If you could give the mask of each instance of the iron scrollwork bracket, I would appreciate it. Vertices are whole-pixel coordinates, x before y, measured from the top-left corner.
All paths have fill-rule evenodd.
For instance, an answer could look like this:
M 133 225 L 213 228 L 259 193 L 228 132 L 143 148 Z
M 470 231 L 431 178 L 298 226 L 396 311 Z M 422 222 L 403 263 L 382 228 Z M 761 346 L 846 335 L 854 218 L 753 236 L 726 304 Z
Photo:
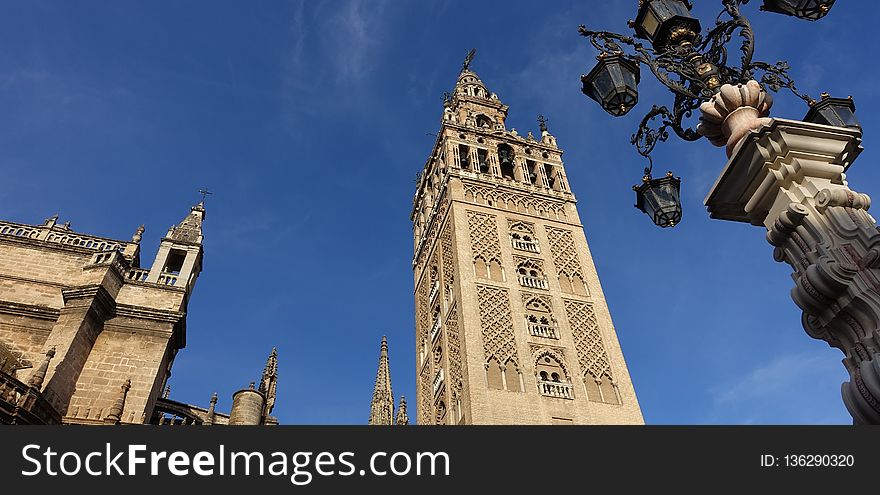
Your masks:
M 741 6 L 747 4 L 750 0 L 721 0 L 723 9 L 717 16 L 714 27 L 705 33 L 695 33 L 692 41 L 665 46 L 660 50 L 647 47 L 631 37 L 608 31 L 592 31 L 581 25 L 578 30 L 599 52 L 598 59 L 615 54 L 647 67 L 662 84 L 676 95 L 672 110 L 664 106 L 655 106 L 645 115 L 631 141 L 641 155 L 649 158 L 656 144 L 668 138 L 670 127 L 682 140 L 693 141 L 702 137 L 693 129 L 682 124 L 701 103 L 711 98 L 723 84 L 742 84 L 756 77 L 755 72 L 761 72 L 760 83 L 775 92 L 785 88 L 809 104 L 813 101 L 798 91 L 789 73 L 790 65 L 783 61 L 773 64 L 753 60 L 755 39 L 750 21 L 740 11 Z M 728 46 L 737 35 L 741 38 L 739 66 L 731 65 L 729 61 Z M 660 118 L 659 127 L 651 127 L 657 124 L 656 118 Z

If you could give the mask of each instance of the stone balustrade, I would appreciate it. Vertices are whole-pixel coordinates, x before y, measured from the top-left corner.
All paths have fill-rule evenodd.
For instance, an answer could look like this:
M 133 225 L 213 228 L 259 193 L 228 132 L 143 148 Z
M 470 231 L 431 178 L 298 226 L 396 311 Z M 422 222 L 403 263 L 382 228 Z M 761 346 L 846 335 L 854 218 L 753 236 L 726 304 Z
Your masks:
M 36 228 L 24 225 L 12 224 L 4 222 L 0 222 L 0 234 L 28 238 L 37 238 L 41 231 Z
M 513 239 L 512 244 L 515 249 L 536 253 L 539 253 L 539 248 L 537 243 L 533 241 L 527 241 L 519 239 Z
M 429 304 L 433 303 L 434 299 L 435 299 L 439 292 L 440 287 L 440 283 L 439 280 L 434 282 L 431 289 L 429 296 Z
M 435 375 L 433 381 L 433 392 L 435 396 L 441 391 L 444 383 L 444 371 L 441 367 Z
M 520 284 L 525 287 L 540 289 L 547 289 L 547 282 L 545 279 L 541 278 L 524 275 L 519 277 Z
M 14 377 L 4 372 L 0 372 L 0 424 L 28 424 L 45 425 L 60 424 L 61 420 L 60 414 L 44 399 L 39 389 L 26 385 Z
M 552 326 L 534 323 L 529 322 L 528 327 L 530 335 L 540 337 L 552 339 L 559 339 L 558 333 L 556 328 Z
M 438 315 L 432 327 L 431 332 L 431 340 L 432 342 L 436 340 L 437 336 L 439 335 L 439 331 L 441 327 L 441 321 L 439 315 Z
M 114 240 L 80 234 L 57 227 L 43 226 L 35 226 L 5 222 L 0 222 L 0 235 L 5 235 L 38 240 L 100 251 L 112 251 L 124 248 L 124 243 Z
M 141 282 L 145 282 L 149 274 L 149 270 L 141 268 L 132 268 L 127 271 L 126 278 L 131 281 Z
M 545 396 L 567 399 L 574 399 L 572 385 L 568 383 L 546 381 L 540 380 L 538 382 L 538 388 L 540 393 Z

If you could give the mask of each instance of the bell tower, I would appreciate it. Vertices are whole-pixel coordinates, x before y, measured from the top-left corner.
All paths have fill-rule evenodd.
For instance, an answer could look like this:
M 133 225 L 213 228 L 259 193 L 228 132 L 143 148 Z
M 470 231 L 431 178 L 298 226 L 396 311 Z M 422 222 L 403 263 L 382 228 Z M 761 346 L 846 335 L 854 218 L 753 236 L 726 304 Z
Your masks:
M 574 197 L 569 188 L 559 148 L 543 117 L 539 117 L 540 136 L 522 135 L 506 125 L 508 108 L 470 68 L 475 51 L 470 51 L 451 94 L 446 93 L 438 137 L 418 181 L 411 217 L 413 223 L 416 326 L 417 424 L 642 424 L 643 420 L 579 218 Z
M 188 297 L 202 268 L 203 246 L 202 224 L 205 217 L 204 203 L 201 202 L 191 208 L 191 212 L 178 224 L 170 228 L 161 242 L 154 261 L 145 282 L 186 288 Z

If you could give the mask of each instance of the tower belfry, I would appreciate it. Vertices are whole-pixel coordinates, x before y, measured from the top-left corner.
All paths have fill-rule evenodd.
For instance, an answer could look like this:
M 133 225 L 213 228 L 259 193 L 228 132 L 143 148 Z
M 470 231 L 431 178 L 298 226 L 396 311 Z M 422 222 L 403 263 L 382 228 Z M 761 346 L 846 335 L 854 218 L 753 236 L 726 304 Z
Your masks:
M 506 128 L 508 108 L 471 68 L 474 51 L 469 53 L 458 76 L 454 91 L 446 96 L 437 140 L 418 181 L 413 206 L 415 304 L 416 310 L 417 424 L 570 424 L 643 423 L 642 416 L 602 291 L 563 166 L 562 153 L 543 116 L 539 117 L 539 137 Z

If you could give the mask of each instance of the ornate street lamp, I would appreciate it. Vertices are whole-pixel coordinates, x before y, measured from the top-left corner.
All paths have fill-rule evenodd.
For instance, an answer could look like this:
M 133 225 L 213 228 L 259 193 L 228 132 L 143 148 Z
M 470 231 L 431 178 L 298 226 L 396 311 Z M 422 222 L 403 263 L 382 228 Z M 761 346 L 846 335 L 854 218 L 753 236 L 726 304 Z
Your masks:
M 583 93 L 596 101 L 610 114 L 614 116 L 620 116 L 626 114 L 638 101 L 637 85 L 640 79 L 640 73 L 638 65 L 623 57 L 616 55 L 608 55 L 600 58 L 597 64 L 588 75 L 582 76 Z
M 631 37 L 609 32 L 578 29 L 603 55 L 614 56 L 648 68 L 675 96 L 673 107 L 653 106 L 642 120 L 631 141 L 640 154 L 648 158 L 658 142 L 667 140 L 670 129 L 689 142 L 705 136 L 714 146 L 726 146 L 728 160 L 704 201 L 712 218 L 747 223 L 765 228 L 775 261 L 788 263 L 793 268 L 791 297 L 802 311 L 801 324 L 808 335 L 842 351 L 849 380 L 842 385 L 842 398 L 855 424 L 880 424 L 880 283 L 880 228 L 869 212 L 871 197 L 850 188 L 846 174 L 863 149 L 861 132 L 852 98 L 833 98 L 824 93 L 818 102 L 798 93 L 783 61 L 774 65 L 752 60 L 754 37 L 749 22 L 739 11 L 748 0 L 720 0 L 724 9 L 713 27 L 703 34 L 689 14 L 690 2 L 671 0 L 642 0 L 633 26 L 638 36 L 652 43 L 648 48 Z M 681 218 L 679 179 L 671 174 L 654 180 L 650 164 L 641 185 L 635 186 L 637 207 L 661 227 L 673 227 Z M 803 121 L 768 118 L 773 99 L 766 90 L 778 91 L 785 87 L 811 105 Z M 764 10 L 815 20 L 825 16 L 833 1 L 764 0 Z M 736 34 L 742 39 L 741 57 L 730 57 L 726 46 Z M 682 122 L 699 108 L 699 124 L 694 130 Z
M 857 129 L 862 129 L 855 115 L 855 106 L 852 97 L 845 98 L 833 98 L 827 93 L 822 93 L 820 100 L 811 104 L 808 112 L 803 120 L 809 122 L 840 127 L 847 127 Z
M 588 39 L 599 52 L 597 65 L 586 75 L 582 76 L 583 92 L 596 101 L 611 115 L 621 116 L 627 113 L 638 100 L 639 65 L 645 65 L 675 96 L 672 107 L 654 106 L 643 119 L 631 141 L 641 155 L 649 158 L 656 144 L 667 139 L 670 129 L 684 140 L 693 141 L 706 136 L 715 144 L 726 141 L 722 127 L 709 125 L 694 129 L 683 123 L 703 103 L 713 98 L 724 84 L 743 84 L 755 78 L 756 71 L 761 73 L 760 84 L 774 91 L 787 88 L 808 103 L 812 100 L 798 92 L 788 72 L 789 66 L 784 61 L 773 64 L 753 60 L 754 37 L 749 20 L 739 10 L 749 0 L 720 0 L 723 8 L 713 28 L 702 34 L 699 20 L 691 15 L 692 3 L 687 0 L 640 0 L 636 19 L 628 24 L 635 30 L 635 37 L 604 31 L 592 31 L 581 25 L 578 32 Z M 729 57 L 728 45 L 736 34 L 741 38 L 739 65 L 734 57 Z M 782 4 L 795 3 L 798 9 L 808 9 L 807 2 L 766 2 L 767 11 Z M 767 96 L 767 102 L 760 111 L 767 111 L 772 100 Z M 635 38 L 646 39 L 651 46 L 644 45 Z M 677 219 L 661 226 L 671 226 L 677 223 Z M 806 15 L 807 10 L 796 10 Z
M 658 227 L 673 227 L 680 222 L 682 214 L 680 199 L 680 178 L 674 177 L 670 170 L 665 176 L 657 179 L 652 178 L 648 169 L 641 185 L 632 186 L 636 194 L 636 202 L 635 207 L 647 214 Z
M 683 41 L 692 41 L 701 30 L 699 20 L 691 16 L 690 11 L 692 5 L 690 1 L 684 0 L 641 0 L 637 17 L 633 24 L 637 37 L 648 40 L 657 48 L 672 44 L 678 44 Z
M 793 16 L 802 19 L 813 21 L 820 19 L 828 13 L 836 0 L 764 0 L 761 10 Z

